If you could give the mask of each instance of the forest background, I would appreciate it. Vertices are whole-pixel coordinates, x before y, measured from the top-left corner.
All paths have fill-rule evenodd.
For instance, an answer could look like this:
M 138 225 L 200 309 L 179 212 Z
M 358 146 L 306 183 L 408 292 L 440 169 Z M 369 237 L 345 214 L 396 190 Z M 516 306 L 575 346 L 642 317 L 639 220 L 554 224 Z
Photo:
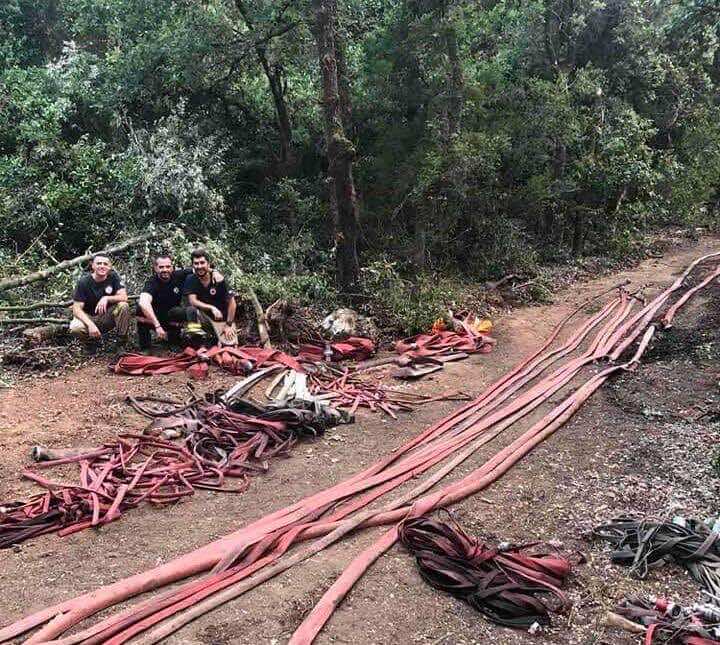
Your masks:
M 154 229 L 159 236 L 124 253 L 118 264 L 134 293 L 148 275 L 152 253 L 162 246 L 186 263 L 193 244 L 204 243 L 231 280 L 252 284 L 265 307 L 279 297 L 328 307 L 349 302 L 406 333 L 425 328 L 445 307 L 487 280 L 518 273 L 533 298 L 545 297 L 544 273 L 559 266 L 618 261 L 641 254 L 649 237 L 670 226 L 687 230 L 717 226 L 720 197 L 720 5 L 716 0 L 4 0 L 0 5 L 0 279 L 23 274 Z M 79 268 L 0 295 L 5 305 L 68 298 Z

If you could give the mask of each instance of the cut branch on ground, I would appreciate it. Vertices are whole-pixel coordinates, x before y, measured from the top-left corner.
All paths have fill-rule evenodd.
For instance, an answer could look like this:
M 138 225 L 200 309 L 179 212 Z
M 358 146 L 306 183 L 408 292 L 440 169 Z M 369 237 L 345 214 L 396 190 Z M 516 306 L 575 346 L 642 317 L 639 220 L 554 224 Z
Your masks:
M 143 234 L 129 239 L 114 246 L 84 254 L 68 260 L 63 261 L 56 265 L 28 274 L 5 279 L 0 281 L 0 292 L 6 291 L 12 289 L 39 281 L 83 263 L 90 261 L 96 254 L 113 255 L 138 245 L 156 236 L 157 232 L 153 230 Z
M 10 325 L 37 324 L 41 323 L 54 324 L 65 324 L 69 322 L 67 319 L 55 318 L 42 318 L 38 317 L 36 318 L 10 318 L 0 319 L 0 325 Z

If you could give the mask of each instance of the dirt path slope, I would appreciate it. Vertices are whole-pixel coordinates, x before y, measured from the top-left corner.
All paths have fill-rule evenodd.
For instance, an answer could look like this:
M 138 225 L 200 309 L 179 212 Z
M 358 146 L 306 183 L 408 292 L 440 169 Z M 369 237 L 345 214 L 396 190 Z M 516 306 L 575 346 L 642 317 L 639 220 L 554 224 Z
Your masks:
M 675 332 L 660 339 L 640 373 L 621 377 L 599 392 L 573 421 L 520 463 L 494 487 L 452 509 L 467 527 L 491 540 L 552 539 L 589 554 L 590 560 L 570 585 L 575 608 L 546 633 L 534 637 L 491 626 L 471 610 L 423 585 L 408 555 L 397 547 L 379 561 L 349 596 L 318 640 L 323 643 L 628 643 L 636 642 L 601 627 L 602 612 L 626 589 L 662 589 L 693 601 L 693 585 L 677 571 L 662 572 L 641 585 L 609 565 L 602 546 L 588 543 L 580 534 L 594 523 L 626 511 L 658 513 L 671 504 L 688 513 L 718 514 L 718 486 L 710 462 L 719 432 L 711 414 L 693 422 L 699 411 L 719 407 L 720 287 L 716 286 L 680 316 Z M 423 408 L 395 423 L 370 414 L 320 440 L 300 445 L 289 459 L 272 462 L 270 473 L 254 480 L 248 492 L 240 496 L 202 494 L 169 510 L 139 509 L 100 531 L 85 531 L 65 539 L 48 536 L 0 554 L 0 624 L 39 608 L 150 567 L 199 546 L 251 520 L 347 477 L 452 410 L 456 403 L 443 403 Z M 105 364 L 96 361 L 58 378 L 34 381 L 0 394 L 0 501 L 20 497 L 32 489 L 17 476 L 31 446 L 38 443 L 66 446 L 95 444 L 142 422 L 121 403 L 126 394 L 179 393 L 187 380 L 182 375 L 137 379 L 108 375 Z M 186 627 L 169 641 L 177 643 L 282 643 L 352 556 L 379 534 L 367 531 Z M 624 279 L 653 288 L 666 285 L 692 258 L 720 247 L 720 241 L 708 238 L 622 273 L 580 284 L 556 298 L 556 304 L 518 310 L 497 322 L 498 347 L 494 353 L 449 365 L 440 378 L 423 380 L 415 387 L 424 392 L 460 388 L 474 395 L 536 347 L 552 326 L 578 303 Z M 230 385 L 234 380 L 215 371 L 208 389 Z

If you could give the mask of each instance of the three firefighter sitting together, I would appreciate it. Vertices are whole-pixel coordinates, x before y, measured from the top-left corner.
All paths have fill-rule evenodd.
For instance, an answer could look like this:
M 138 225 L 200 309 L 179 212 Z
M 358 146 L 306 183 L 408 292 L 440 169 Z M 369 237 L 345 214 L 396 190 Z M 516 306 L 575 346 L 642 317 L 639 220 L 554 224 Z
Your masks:
M 171 256 L 162 253 L 156 256 L 153 263 L 154 275 L 146 282 L 138 299 L 136 314 L 139 346 L 143 350 L 149 350 L 153 336 L 177 345 L 181 342 L 181 334 L 206 339 L 226 345 L 237 345 L 235 318 L 237 304 L 233 290 L 221 274 L 212 267 L 208 253 L 201 248 L 191 252 L 192 267 L 187 269 L 175 269 Z M 86 341 L 89 351 L 94 350 L 105 335 L 114 330 L 121 345 L 127 345 L 131 316 L 126 288 L 107 255 L 98 254 L 93 257 L 90 272 L 78 281 L 73 294 L 71 333 Z

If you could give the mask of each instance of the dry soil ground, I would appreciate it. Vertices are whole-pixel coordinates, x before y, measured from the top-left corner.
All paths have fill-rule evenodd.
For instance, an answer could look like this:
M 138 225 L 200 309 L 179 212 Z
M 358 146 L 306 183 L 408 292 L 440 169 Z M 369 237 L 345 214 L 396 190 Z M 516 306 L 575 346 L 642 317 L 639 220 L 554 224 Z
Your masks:
M 551 629 L 535 635 L 494 627 L 462 603 L 429 588 L 421 581 L 410 557 L 398 546 L 379 560 L 345 600 L 319 638 L 319 643 L 584 643 L 634 643 L 638 640 L 603 626 L 602 615 L 626 591 L 654 591 L 692 602 L 698 595 L 696 587 L 683 572 L 670 567 L 653 573 L 648 581 L 637 582 L 609 563 L 605 546 L 589 541 L 585 534 L 594 524 L 624 513 L 659 516 L 674 512 L 703 517 L 718 514 L 718 483 L 711 462 L 718 449 L 720 406 L 720 285 L 716 285 L 686 308 L 672 331 L 661 334 L 639 372 L 615 379 L 598 392 L 572 421 L 538 448 L 491 488 L 451 509 L 468 530 L 489 540 L 553 540 L 588 556 L 587 564 L 580 566 L 568 586 L 574 609 L 556 619 Z M 238 496 L 203 493 L 171 509 L 140 508 L 100 531 L 85 531 L 64 539 L 51 535 L 0 553 L 0 624 L 178 556 L 275 509 L 343 479 L 450 412 L 458 403 L 440 403 L 422 408 L 397 422 L 369 414 L 317 441 L 300 444 L 289 459 L 273 461 L 269 474 L 254 479 L 248 492 Z M 179 394 L 186 380 L 183 375 L 138 379 L 109 375 L 102 359 L 94 359 L 81 368 L 55 378 L 26 381 L 0 394 L 0 500 L 18 499 L 32 488 L 17 475 L 33 444 L 44 443 L 59 447 L 96 444 L 123 430 L 140 428 L 143 422 L 123 405 L 125 394 Z M 284 643 L 307 611 L 354 555 L 378 535 L 377 530 L 360 534 L 189 625 L 167 641 L 174 643 Z M 625 272 L 579 284 L 556 298 L 556 304 L 516 310 L 496 322 L 497 349 L 491 354 L 450 365 L 436 378 L 426 378 L 414 387 L 424 392 L 461 388 L 474 395 L 535 348 L 553 325 L 578 303 L 625 278 L 652 291 L 667 283 L 696 256 L 720 248 L 720 240 L 707 238 L 699 243 L 676 249 Z M 212 389 L 232 384 L 233 378 L 216 372 L 203 386 Z M 481 459 L 511 441 L 511 431 L 487 447 Z

